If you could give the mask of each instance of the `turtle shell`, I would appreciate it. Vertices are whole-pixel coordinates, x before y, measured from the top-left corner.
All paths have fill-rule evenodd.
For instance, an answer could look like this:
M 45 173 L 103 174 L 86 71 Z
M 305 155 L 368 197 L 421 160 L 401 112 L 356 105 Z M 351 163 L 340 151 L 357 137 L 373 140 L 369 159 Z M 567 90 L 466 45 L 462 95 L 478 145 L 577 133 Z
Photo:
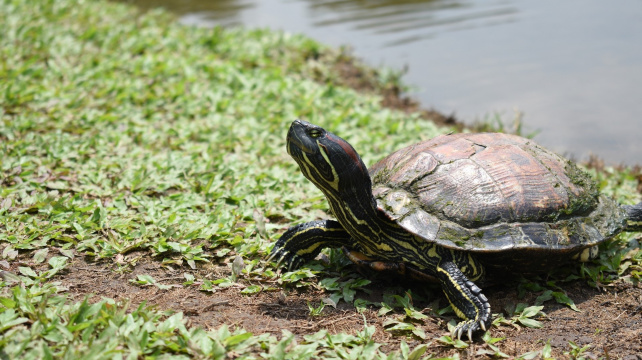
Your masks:
M 527 139 L 509 134 L 484 133 L 443 135 L 397 151 L 372 166 L 369 171 L 373 181 L 373 192 L 380 210 L 410 232 L 446 247 L 486 254 L 500 254 L 512 261 L 538 251 L 545 254 L 574 253 L 599 243 L 621 231 L 626 223 L 626 215 L 619 205 L 611 199 L 600 195 L 593 180 L 573 163 Z

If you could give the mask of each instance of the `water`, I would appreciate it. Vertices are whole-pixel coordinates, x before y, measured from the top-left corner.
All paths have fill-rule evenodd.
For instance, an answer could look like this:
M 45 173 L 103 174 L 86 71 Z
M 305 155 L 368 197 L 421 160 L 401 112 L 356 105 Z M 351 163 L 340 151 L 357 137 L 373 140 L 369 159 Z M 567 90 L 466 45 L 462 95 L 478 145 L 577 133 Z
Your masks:
M 353 48 L 356 55 L 372 65 L 408 70 L 403 81 L 416 89 L 410 93 L 426 107 L 430 107 L 469 123 L 499 114 L 508 122 L 513 118 L 516 110 L 523 112 L 526 131 L 540 131 L 534 139 L 549 148 L 577 159 L 587 159 L 590 154 L 596 154 L 610 163 L 642 164 L 642 0 L 622 0 L 612 3 L 595 0 L 540 1 L 482 0 L 458 1 L 435 0 L 431 1 L 283 0 L 223 0 L 219 1 L 173 0 L 129 0 L 144 8 L 163 6 L 178 14 L 182 23 L 200 26 L 227 26 L 266 27 L 301 33 L 333 46 L 347 45 Z

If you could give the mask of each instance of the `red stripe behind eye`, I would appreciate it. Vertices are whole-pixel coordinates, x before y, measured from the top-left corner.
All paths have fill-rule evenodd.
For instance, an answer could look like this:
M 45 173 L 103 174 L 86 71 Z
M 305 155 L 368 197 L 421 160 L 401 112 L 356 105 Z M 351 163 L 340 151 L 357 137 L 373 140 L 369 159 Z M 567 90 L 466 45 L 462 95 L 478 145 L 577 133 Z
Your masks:
M 355 164 L 357 164 L 361 169 L 361 163 L 360 158 L 359 156 L 345 140 L 329 135 L 327 135 L 326 138 L 342 147 L 342 148 L 345 152 L 347 154 L 351 157 Z M 327 154 L 327 150 L 326 148 L 326 152 Z

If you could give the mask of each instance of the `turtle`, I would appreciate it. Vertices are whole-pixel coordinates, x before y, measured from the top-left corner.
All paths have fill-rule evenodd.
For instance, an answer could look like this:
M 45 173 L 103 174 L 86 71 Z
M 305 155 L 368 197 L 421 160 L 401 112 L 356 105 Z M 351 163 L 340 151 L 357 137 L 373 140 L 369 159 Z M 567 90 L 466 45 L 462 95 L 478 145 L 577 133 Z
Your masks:
M 465 333 L 471 341 L 474 334 L 489 329 L 491 321 L 491 306 L 478 285 L 492 269 L 521 272 L 541 272 L 573 259 L 586 261 L 597 256 L 597 245 L 621 232 L 642 230 L 642 201 L 636 205 L 621 205 L 611 198 L 601 194 L 592 178 L 570 161 L 542 147 L 530 139 L 503 133 L 460 133 L 443 135 L 400 149 L 367 169 L 359 155 L 348 142 L 322 127 L 297 119 L 290 124 L 286 140 L 288 153 L 298 163 L 301 173 L 326 196 L 331 213 L 336 219 L 317 220 L 296 225 L 286 230 L 271 249 L 270 259 L 292 271 L 317 256 L 324 247 L 339 248 L 357 265 L 416 279 L 439 283 L 454 312 L 462 319 L 453 330 L 458 339 Z

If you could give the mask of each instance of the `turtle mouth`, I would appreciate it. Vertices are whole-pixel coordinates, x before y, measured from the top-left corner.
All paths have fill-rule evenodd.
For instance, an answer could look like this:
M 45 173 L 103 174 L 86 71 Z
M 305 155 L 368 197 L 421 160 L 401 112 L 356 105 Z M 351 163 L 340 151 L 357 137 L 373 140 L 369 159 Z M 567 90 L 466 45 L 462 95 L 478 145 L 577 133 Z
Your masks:
M 316 143 L 307 133 L 307 128 L 309 124 L 298 119 L 293 121 L 289 129 L 286 140 L 287 144 L 287 149 L 288 153 L 292 156 L 293 154 L 293 150 L 297 149 L 306 153 L 310 154 L 315 152 L 317 148 Z

